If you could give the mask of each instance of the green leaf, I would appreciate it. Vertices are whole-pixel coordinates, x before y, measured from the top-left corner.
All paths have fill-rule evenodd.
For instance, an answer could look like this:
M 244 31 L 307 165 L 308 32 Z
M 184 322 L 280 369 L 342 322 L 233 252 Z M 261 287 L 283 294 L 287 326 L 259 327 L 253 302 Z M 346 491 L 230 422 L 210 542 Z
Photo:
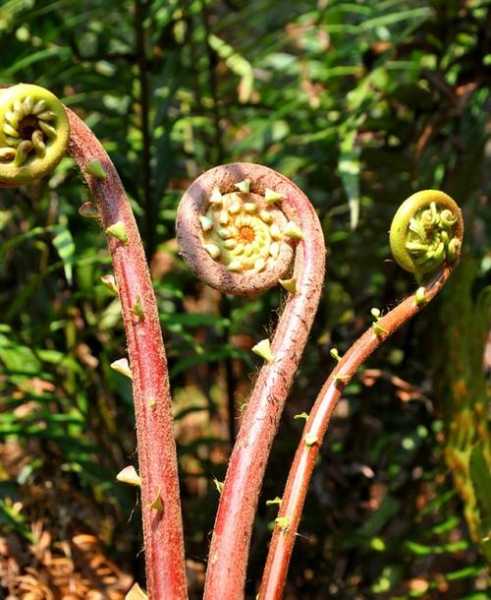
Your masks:
M 29 53 L 27 56 L 15 62 L 12 66 L 5 70 L 5 74 L 10 77 L 19 71 L 23 70 L 32 65 L 50 59 L 55 58 L 59 60 L 67 59 L 71 55 L 71 51 L 67 48 L 56 46 L 57 47 L 48 48 L 34 52 Z
M 41 364 L 37 357 L 29 347 L 17 344 L 14 340 L 2 334 L 0 337 L 0 359 L 8 370 L 14 373 L 32 374 L 33 375 L 39 373 L 41 369 Z
M 75 244 L 72 236 L 66 224 L 59 224 L 54 229 L 55 235 L 53 239 L 53 244 L 57 251 L 63 263 L 66 279 L 71 286 L 73 279 L 73 268 L 75 252 Z
M 230 69 L 233 72 L 241 77 L 239 88 L 239 101 L 242 103 L 249 102 L 254 89 L 254 72 L 251 64 L 232 47 L 222 39 L 211 33 L 208 39 L 210 45 Z
M 350 225 L 352 230 L 356 229 L 359 219 L 360 195 L 359 179 L 360 169 L 360 160 L 361 148 L 356 142 L 357 131 L 353 130 L 346 134 L 342 140 L 340 146 L 340 156 L 338 164 L 338 170 L 348 199 L 350 210 Z

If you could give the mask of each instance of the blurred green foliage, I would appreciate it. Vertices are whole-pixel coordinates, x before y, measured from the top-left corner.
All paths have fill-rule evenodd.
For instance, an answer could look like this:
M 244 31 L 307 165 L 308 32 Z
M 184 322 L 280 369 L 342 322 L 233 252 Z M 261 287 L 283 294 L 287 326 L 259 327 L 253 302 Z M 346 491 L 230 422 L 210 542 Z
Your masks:
M 280 494 L 302 425 L 292 415 L 307 410 L 333 363 L 328 349 L 335 344 L 342 352 L 370 322 L 370 307 L 389 308 L 415 284 L 389 259 L 387 233 L 391 218 L 401 200 L 420 188 L 438 187 L 450 194 L 463 206 L 466 220 L 466 254 L 475 257 L 471 280 L 452 293 L 473 302 L 491 272 L 489 200 L 491 191 L 490 164 L 491 1 L 485 0 L 299 0 L 293 3 L 267 0 L 5 0 L 0 5 L 0 83 L 33 82 L 50 88 L 85 119 L 105 145 L 120 172 L 139 219 L 153 273 L 174 389 L 188 547 L 198 591 L 218 497 L 212 478 L 223 479 L 229 447 L 256 363 L 248 349 L 274 327 L 273 315 L 281 302 L 278 290 L 251 301 L 223 298 L 196 282 L 176 253 L 174 222 L 179 196 L 196 175 L 218 163 L 240 160 L 264 163 L 294 179 L 306 192 L 320 214 L 330 254 L 327 281 L 316 322 L 274 450 L 260 508 L 248 586 L 253 599 L 275 510 L 264 502 Z M 71 484 L 105 520 L 100 536 L 115 560 L 143 583 L 136 495 L 115 482 L 115 473 L 136 460 L 130 385 L 108 365 L 125 352 L 119 304 L 99 279 L 111 269 L 98 224 L 81 217 L 77 209 L 89 194 L 69 157 L 46 182 L 27 188 L 2 192 L 0 200 L 0 440 L 0 528 L 29 544 L 35 515 L 28 498 L 33 486 Z M 458 496 L 445 455 L 454 415 L 472 401 L 462 389 L 447 400 L 459 359 L 452 355 L 448 311 L 453 296 L 449 295 L 403 330 L 373 358 L 362 376 L 348 388 L 338 409 L 312 487 L 291 568 L 287 598 L 489 598 L 491 588 L 477 547 L 471 541 L 465 519 L 465 497 Z M 466 382 L 478 381 L 481 400 L 487 408 L 490 388 L 482 372 L 482 353 L 487 330 L 472 334 L 473 308 L 460 326 L 463 353 L 481 353 L 467 363 Z M 51 518 L 40 512 L 59 540 L 95 525 Z M 483 454 L 476 452 L 471 470 L 484 481 Z M 481 415 L 482 428 L 488 433 L 488 408 Z

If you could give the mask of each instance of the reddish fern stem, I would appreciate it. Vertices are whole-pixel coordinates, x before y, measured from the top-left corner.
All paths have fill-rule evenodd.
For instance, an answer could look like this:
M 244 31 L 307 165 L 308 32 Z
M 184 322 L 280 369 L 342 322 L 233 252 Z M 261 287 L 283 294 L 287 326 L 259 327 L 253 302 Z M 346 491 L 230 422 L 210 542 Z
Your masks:
M 412 294 L 381 318 L 377 323 L 377 331 L 372 327 L 366 331 L 362 335 L 343 356 L 326 381 L 317 398 L 307 421 L 290 470 L 269 550 L 261 585 L 258 600 L 281 600 L 292 552 L 308 489 L 318 454 L 334 409 L 343 389 L 366 359 L 390 336 L 422 309 L 423 304 L 416 301 L 416 294 Z M 452 269 L 445 266 L 438 276 L 425 289 L 425 304 L 434 298 L 443 287 Z
M 71 129 L 70 152 L 78 164 L 97 203 L 104 229 L 116 223 L 123 223 L 128 239 L 125 243 L 109 235 L 107 240 L 112 259 L 121 302 L 132 374 L 137 436 L 139 469 L 142 482 L 141 495 L 148 595 L 151 600 L 185 600 L 187 596 L 182 522 L 176 452 L 171 413 L 171 402 L 166 359 L 156 302 L 141 240 L 131 207 L 117 173 L 109 157 L 90 129 L 72 111 L 67 110 Z M 98 160 L 106 173 L 106 179 L 98 178 L 88 173 L 87 166 L 92 160 Z
M 210 551 L 204 596 L 204 600 L 239 600 L 243 597 L 250 542 L 258 500 L 267 461 L 282 411 L 317 309 L 324 277 L 325 265 L 325 251 L 323 235 L 318 218 L 310 202 L 300 189 L 285 177 L 266 167 L 241 163 L 226 168 L 237 171 L 237 180 L 247 177 L 251 179 L 256 187 L 270 188 L 281 193 L 285 198 L 281 204 L 281 210 L 298 224 L 303 231 L 304 239 L 297 247 L 294 272 L 297 280 L 297 293 L 289 295 L 272 342 L 272 349 L 275 359 L 261 369 L 250 398 L 230 460 L 217 514 Z

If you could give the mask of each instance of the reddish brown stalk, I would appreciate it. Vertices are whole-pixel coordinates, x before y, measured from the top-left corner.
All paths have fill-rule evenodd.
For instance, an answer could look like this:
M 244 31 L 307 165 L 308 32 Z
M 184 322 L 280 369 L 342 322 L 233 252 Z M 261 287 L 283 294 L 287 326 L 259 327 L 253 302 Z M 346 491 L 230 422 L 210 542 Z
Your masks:
M 331 416 L 344 387 L 352 378 L 360 366 L 384 341 L 422 309 L 423 305 L 435 297 L 443 287 L 451 271 L 451 267 L 446 266 L 434 280 L 426 287 L 424 303 L 416 300 L 416 294 L 411 295 L 377 321 L 376 327 L 370 327 L 350 348 L 340 360 L 326 381 L 316 400 L 305 426 L 288 478 L 277 519 L 269 551 L 258 598 L 262 600 L 281 600 L 292 552 L 308 489 L 318 454 L 324 438 Z
M 205 600 L 239 600 L 243 597 L 250 542 L 259 495 L 266 465 L 279 420 L 316 312 L 323 282 L 325 266 L 325 250 L 322 232 L 317 216 L 310 202 L 300 189 L 285 177 L 265 167 L 243 163 L 217 168 L 225 170 L 236 182 L 247 178 L 251 180 L 252 189 L 257 193 L 262 193 L 267 187 L 282 194 L 281 210 L 299 225 L 305 238 L 297 244 L 294 273 L 297 281 L 297 292 L 289 295 L 272 341 L 273 361 L 265 365 L 261 370 L 249 401 L 231 457 L 216 519 L 211 546 L 204 595 Z
M 110 159 L 92 132 L 72 111 L 67 110 L 71 129 L 70 152 L 78 164 L 97 204 L 104 229 L 118 222 L 123 225 L 127 238 L 127 243 L 108 234 L 108 243 L 120 296 L 132 375 L 137 435 L 139 470 L 142 482 L 141 495 L 148 595 L 151 600 L 185 600 L 187 596 L 184 560 L 184 548 L 177 462 L 171 412 L 171 402 L 166 360 L 156 302 L 141 240 L 131 208 L 118 175 Z M 106 174 L 106 178 L 93 176 L 87 166 L 94 160 L 99 161 Z

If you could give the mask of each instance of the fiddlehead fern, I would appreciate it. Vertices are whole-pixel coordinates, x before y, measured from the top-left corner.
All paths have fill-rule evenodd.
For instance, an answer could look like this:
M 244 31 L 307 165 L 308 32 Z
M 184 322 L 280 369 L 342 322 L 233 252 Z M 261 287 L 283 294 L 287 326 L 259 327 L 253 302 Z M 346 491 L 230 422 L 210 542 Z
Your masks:
M 396 261 L 404 268 L 414 273 L 419 283 L 423 279 L 428 282 L 382 317 L 379 310 L 371 313 L 377 320 L 349 349 L 341 358 L 336 350 L 333 356 L 338 362 L 324 384 L 309 415 L 291 467 L 276 522 L 259 593 L 258 600 L 281 600 L 289 565 L 309 485 L 317 457 L 328 427 L 331 416 L 344 388 L 367 358 L 391 335 L 417 313 L 438 294 L 447 280 L 459 257 L 463 236 L 463 219 L 458 205 L 446 194 L 432 189 L 414 194 L 404 202 L 394 216 L 390 233 L 391 247 Z
M 176 455 L 167 367 L 156 301 L 141 240 L 132 210 L 114 165 L 100 143 L 86 125 L 71 111 L 65 108 L 50 92 L 36 86 L 22 84 L 0 90 L 0 139 L 3 152 L 0 156 L 0 186 L 12 186 L 24 184 L 49 174 L 63 156 L 67 147 L 80 169 L 96 202 L 92 212 L 97 211 L 106 234 L 115 274 L 114 287 L 120 298 L 131 367 L 131 375 L 136 418 L 139 470 L 141 486 L 144 542 L 148 592 L 151 599 L 185 600 L 187 596 L 182 525 Z
M 182 254 L 199 277 L 213 287 L 232 294 L 254 294 L 278 284 L 279 280 L 289 268 L 293 255 L 292 242 L 302 234 L 297 225 L 288 219 L 279 207 L 283 195 L 270 189 L 262 189 L 249 179 L 234 181 L 230 170 L 218 170 L 214 186 L 202 193 L 202 179 L 186 193 L 180 205 L 177 220 L 177 235 Z
M 261 352 L 267 359 L 259 374 L 247 406 L 230 460 L 217 514 L 211 546 L 205 589 L 205 599 L 228 598 L 238 600 L 243 597 L 244 585 L 250 539 L 267 460 L 281 414 L 316 312 L 324 275 L 325 261 L 324 241 L 317 215 L 305 195 L 287 178 L 263 166 L 245 163 L 237 163 L 212 169 L 199 177 L 185 193 L 178 211 L 177 232 L 181 250 L 196 273 L 209 284 L 227 293 L 246 295 L 255 294 L 280 282 L 289 293 L 268 352 Z M 292 274 L 288 269 L 294 253 L 295 257 Z
M 458 206 L 450 196 L 438 190 L 425 190 L 416 193 L 409 197 L 399 208 L 394 216 L 390 232 L 390 244 L 392 253 L 395 259 L 402 268 L 413 273 L 419 281 L 436 272 L 445 262 L 454 263 L 460 254 L 463 234 L 463 222 L 461 212 Z
M 20 84 L 0 89 L 0 181 L 2 186 L 12 186 L 25 184 L 44 176 L 54 168 L 65 154 L 69 138 L 69 124 L 63 104 L 49 91 L 39 86 L 27 84 Z

